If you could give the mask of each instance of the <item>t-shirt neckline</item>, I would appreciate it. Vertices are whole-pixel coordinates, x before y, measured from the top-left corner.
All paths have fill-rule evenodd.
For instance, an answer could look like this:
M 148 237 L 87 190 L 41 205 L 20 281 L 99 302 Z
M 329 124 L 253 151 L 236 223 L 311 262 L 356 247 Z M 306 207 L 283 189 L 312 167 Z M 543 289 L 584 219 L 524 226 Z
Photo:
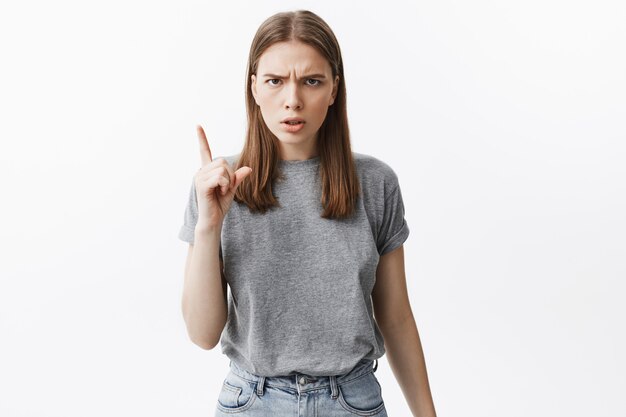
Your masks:
M 285 160 L 279 159 L 279 165 L 283 168 L 288 170 L 295 169 L 304 169 L 317 167 L 319 165 L 320 159 L 319 155 L 305 160 Z

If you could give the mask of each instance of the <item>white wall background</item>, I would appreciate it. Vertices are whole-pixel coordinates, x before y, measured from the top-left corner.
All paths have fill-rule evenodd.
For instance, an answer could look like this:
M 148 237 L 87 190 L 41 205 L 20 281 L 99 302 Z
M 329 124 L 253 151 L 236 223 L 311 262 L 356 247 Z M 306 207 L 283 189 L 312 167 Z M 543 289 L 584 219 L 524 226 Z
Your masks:
M 215 156 L 239 152 L 245 131 L 244 82 L 248 47 L 259 24 L 274 12 L 304 8 L 316 12 L 332 26 L 341 44 L 345 65 L 353 149 L 386 160 L 399 175 L 411 234 L 405 245 L 407 281 L 424 349 L 438 416 L 625 416 L 626 352 L 624 292 L 626 275 L 626 53 L 626 7 L 622 1 L 390 1 L 372 3 L 327 1 L 288 2 L 128 1 L 91 2 L 62 0 L 3 3 L 0 7 L 0 176 L 1 186 L 0 339 L 0 415 L 13 417 L 186 416 L 210 416 L 229 363 L 218 348 L 206 352 L 188 341 L 179 305 L 187 244 L 177 239 L 192 176 L 199 166 L 195 124 L 204 125 Z M 377 371 L 390 417 L 411 415 L 384 356 Z

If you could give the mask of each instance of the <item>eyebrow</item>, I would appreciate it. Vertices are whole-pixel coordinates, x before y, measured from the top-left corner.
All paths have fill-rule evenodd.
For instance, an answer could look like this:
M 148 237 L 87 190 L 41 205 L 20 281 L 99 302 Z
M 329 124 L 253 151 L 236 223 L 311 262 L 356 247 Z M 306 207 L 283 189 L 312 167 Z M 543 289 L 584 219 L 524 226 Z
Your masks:
M 317 73 L 319 74 L 310 74 L 303 77 L 301 78 L 320 78 L 324 79 L 326 78 L 325 75 L 321 74 Z M 267 77 L 280 79 L 283 78 L 288 78 L 285 76 L 275 74 L 271 74 L 267 73 L 269 74 L 263 74 L 262 77 Z

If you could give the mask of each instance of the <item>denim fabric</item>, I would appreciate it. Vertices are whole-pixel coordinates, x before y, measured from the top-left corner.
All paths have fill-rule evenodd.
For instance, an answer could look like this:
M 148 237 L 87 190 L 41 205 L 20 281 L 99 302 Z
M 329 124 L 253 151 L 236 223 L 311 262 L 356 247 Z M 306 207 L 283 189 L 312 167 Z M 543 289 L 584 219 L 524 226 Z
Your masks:
M 374 361 L 364 358 L 349 372 L 341 375 L 327 376 L 312 376 L 304 374 L 270 377 L 257 376 L 242 369 L 231 360 L 229 372 L 224 380 L 218 399 L 214 416 L 219 417 L 230 416 L 234 414 L 253 417 L 336 417 L 367 416 L 388 417 L 382 397 L 382 389 L 375 375 L 378 363 L 373 368 Z

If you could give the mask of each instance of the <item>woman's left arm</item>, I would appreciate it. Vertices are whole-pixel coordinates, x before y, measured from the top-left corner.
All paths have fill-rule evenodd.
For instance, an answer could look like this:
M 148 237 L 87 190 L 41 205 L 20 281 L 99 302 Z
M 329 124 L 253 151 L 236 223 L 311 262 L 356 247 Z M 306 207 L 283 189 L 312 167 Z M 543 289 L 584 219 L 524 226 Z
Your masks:
M 383 335 L 388 362 L 401 388 L 414 417 L 436 417 L 432 396 L 430 390 L 424 356 L 417 328 L 410 305 L 407 291 L 405 274 L 403 244 L 394 250 L 385 254 L 380 257 L 376 275 L 376 282 L 372 292 L 375 319 Z

